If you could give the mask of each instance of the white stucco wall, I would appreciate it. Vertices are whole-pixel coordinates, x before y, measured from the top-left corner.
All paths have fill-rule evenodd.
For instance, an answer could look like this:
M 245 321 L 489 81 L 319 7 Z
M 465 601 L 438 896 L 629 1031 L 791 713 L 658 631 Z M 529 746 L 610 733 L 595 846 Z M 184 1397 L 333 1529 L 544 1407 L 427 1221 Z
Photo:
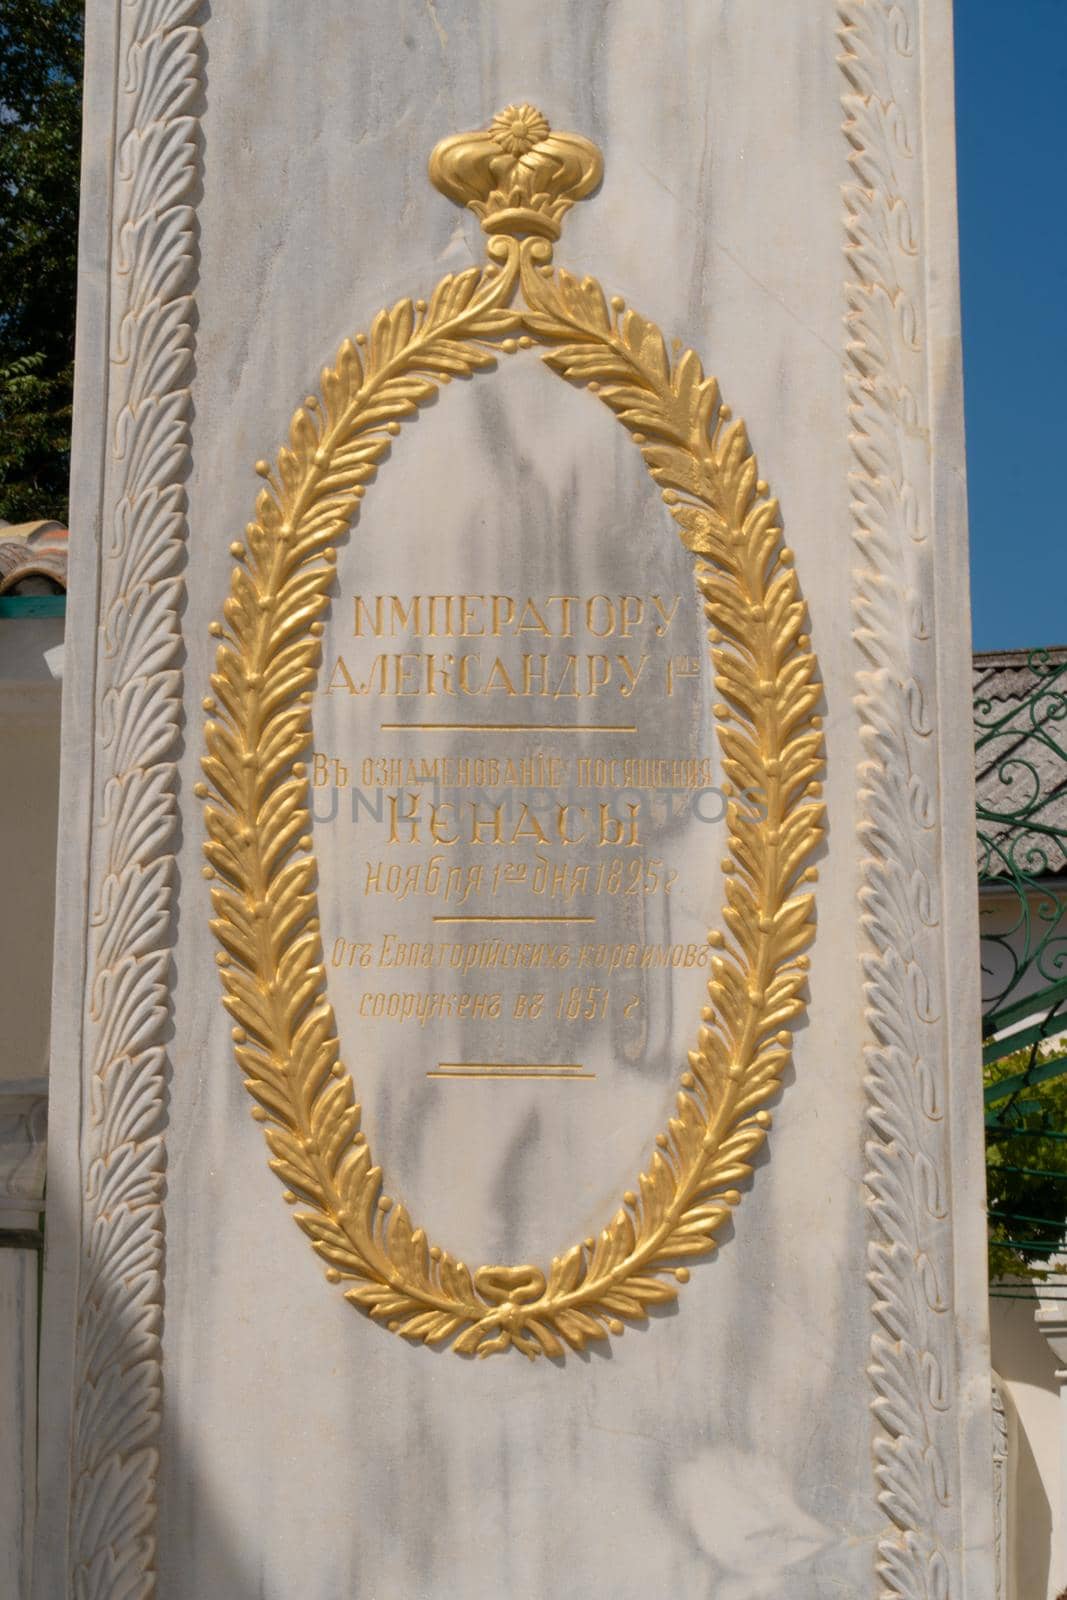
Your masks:
M 0 938 L 0 1235 L 0 1596 L 21 1600 L 29 1591 L 37 1433 L 38 1251 L 22 1236 L 35 1228 L 41 1205 L 44 1175 L 42 1097 L 47 1079 L 58 812 L 60 685 L 56 676 L 64 633 L 63 617 L 0 617 L 0 858 L 4 885 Z
M 1054 1354 L 1033 1320 L 1038 1301 L 1029 1290 L 1022 1299 L 990 1298 L 992 1363 L 1008 1390 L 1018 1418 L 1014 1440 L 1016 1454 L 1012 1474 L 1013 1505 L 1009 1506 L 1011 1561 L 1008 1595 L 1003 1600 L 1054 1600 L 1067 1582 L 1067 1529 L 1063 1524 L 1060 1475 L 1060 1403 Z
M 1061 1408 L 1054 1353 L 1033 1319 L 1039 1303 L 1032 1291 L 1013 1290 L 1026 1296 L 1020 1299 L 990 1298 L 991 1364 L 1003 1380 L 1018 1417 L 1011 1476 L 1009 1587 L 1004 1600 L 1055 1600 L 1067 1584 L 1067 1516 L 1063 1507 L 1067 1486 L 1061 1484 Z M 980 934 L 1009 934 L 1008 942 L 1018 963 L 1027 964 L 1027 941 L 1017 896 L 984 889 L 980 899 Z M 1050 881 L 1047 893 L 1033 893 L 1029 908 L 1032 925 L 1030 956 L 1040 941 L 1058 902 L 1067 901 L 1067 880 Z M 983 944 L 983 999 L 988 1003 L 1002 989 L 1009 964 L 1005 954 Z M 1044 973 L 1032 968 L 1006 999 L 1009 1005 L 1035 993 L 1058 975 L 1051 943 L 1043 960 Z M 1025 1028 L 1044 1014 L 1040 1011 L 1017 1022 L 1006 1036 Z M 1067 1035 L 1061 1034 L 1048 1040 L 1063 1047 Z M 1054 1292 L 1065 1296 L 1067 1289 L 1061 1286 Z M 1064 918 L 1064 939 L 1067 944 L 1067 922 Z

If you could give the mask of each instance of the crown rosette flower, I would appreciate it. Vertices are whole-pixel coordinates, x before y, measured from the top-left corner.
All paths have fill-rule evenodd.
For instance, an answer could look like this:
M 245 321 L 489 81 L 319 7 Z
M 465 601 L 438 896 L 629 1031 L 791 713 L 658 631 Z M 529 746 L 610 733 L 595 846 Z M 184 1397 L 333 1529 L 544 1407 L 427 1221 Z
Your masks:
M 487 233 L 532 234 L 554 240 L 560 236 L 562 215 L 578 200 L 591 193 L 602 177 L 602 157 L 594 144 L 578 135 L 553 131 L 542 112 L 528 103 L 509 105 L 493 118 L 487 129 L 453 136 L 438 143 L 430 157 L 430 180 L 451 199 L 472 209 Z
M 528 104 L 509 106 L 493 118 L 488 131 L 490 135 L 509 155 L 517 157 L 525 155 L 550 135 L 550 126 L 542 114 L 534 107 Z

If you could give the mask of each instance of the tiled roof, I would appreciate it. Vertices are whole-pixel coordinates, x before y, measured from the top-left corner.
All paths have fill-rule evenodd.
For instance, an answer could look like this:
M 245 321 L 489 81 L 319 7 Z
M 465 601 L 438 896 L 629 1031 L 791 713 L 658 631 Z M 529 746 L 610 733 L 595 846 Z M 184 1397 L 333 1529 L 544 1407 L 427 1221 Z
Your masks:
M 0 521 L 0 596 L 63 593 L 67 587 L 67 565 L 68 531 L 57 522 L 44 520 L 12 525 Z
M 1067 646 L 1040 649 L 975 653 L 973 664 L 974 707 L 980 874 L 986 879 L 1017 874 L 1034 880 L 1067 873 Z

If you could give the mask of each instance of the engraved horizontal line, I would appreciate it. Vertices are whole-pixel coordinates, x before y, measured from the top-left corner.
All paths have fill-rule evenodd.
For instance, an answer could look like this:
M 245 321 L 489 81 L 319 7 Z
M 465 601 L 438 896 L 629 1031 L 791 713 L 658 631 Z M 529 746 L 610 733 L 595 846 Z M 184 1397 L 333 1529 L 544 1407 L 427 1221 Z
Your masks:
M 525 1063 L 503 1062 L 438 1062 L 437 1071 L 454 1070 L 497 1070 L 520 1071 L 575 1072 L 585 1071 L 583 1063 Z
M 585 1071 L 580 1064 L 539 1065 L 511 1063 L 439 1063 L 437 1070 L 427 1070 L 426 1077 L 432 1079 L 483 1080 L 539 1080 L 590 1081 L 596 1078 L 596 1073 Z
M 493 1073 L 481 1071 L 468 1073 L 450 1072 L 439 1073 L 430 1071 L 425 1075 L 429 1078 L 438 1080 L 453 1079 L 460 1081 L 539 1081 L 592 1081 L 596 1075 L 592 1073 L 531 1073 L 501 1072 Z
M 632 734 L 637 732 L 637 725 L 599 724 L 568 724 L 556 725 L 523 723 L 499 724 L 452 722 L 383 722 L 380 726 L 380 731 L 450 731 L 538 733 L 543 732 L 603 732 Z
M 594 925 L 597 919 L 592 916 L 532 916 L 480 915 L 434 915 L 432 919 L 435 924 L 562 924 L 571 925 L 575 924 Z

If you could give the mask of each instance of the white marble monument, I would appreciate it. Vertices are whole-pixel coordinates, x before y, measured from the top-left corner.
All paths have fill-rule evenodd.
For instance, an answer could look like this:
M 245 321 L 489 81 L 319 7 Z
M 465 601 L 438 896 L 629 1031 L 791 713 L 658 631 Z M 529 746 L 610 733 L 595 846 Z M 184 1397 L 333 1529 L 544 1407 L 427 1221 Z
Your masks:
M 410 3 L 90 0 L 71 621 L 68 629 L 35 1600 L 643 1596 L 813 1600 L 832 1595 L 992 1600 L 993 1452 L 985 1310 L 965 543 L 948 0 Z

